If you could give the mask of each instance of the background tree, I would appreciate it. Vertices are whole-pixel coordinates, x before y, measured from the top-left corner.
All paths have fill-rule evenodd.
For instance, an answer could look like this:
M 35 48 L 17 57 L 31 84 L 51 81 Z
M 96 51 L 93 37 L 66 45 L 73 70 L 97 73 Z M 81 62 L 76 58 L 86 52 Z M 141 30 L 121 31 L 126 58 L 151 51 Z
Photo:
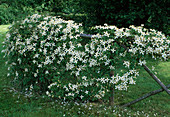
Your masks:
M 148 28 L 152 28 L 163 31 L 164 33 L 169 34 L 170 32 L 168 32 L 169 28 L 169 24 L 170 22 L 168 22 L 170 9 L 168 6 L 170 3 L 168 0 L 156 0 L 152 1 L 144 0 L 119 0 L 121 1 L 113 0 L 99 0 L 95 1 L 87 0 L 80 0 L 81 6 L 82 7 L 84 12 L 88 14 L 88 17 L 90 17 L 90 22 L 89 20 L 90 25 L 102 24 L 107 23 L 111 25 L 115 25 L 119 27 L 127 27 L 130 25 L 137 25 L 146 24 L 144 25 Z
M 89 27 L 96 25 L 104 25 L 102 24 L 107 23 L 110 25 L 115 25 L 119 27 L 127 27 L 130 25 L 139 25 L 144 24 L 146 28 L 151 28 L 156 29 L 162 31 L 166 34 L 168 35 L 170 34 L 169 30 L 170 28 L 169 24 L 170 24 L 169 20 L 170 16 L 168 13 L 170 12 L 170 8 L 168 6 L 170 3 L 168 0 L 154 0 L 152 1 L 144 0 L 97 0 L 93 1 L 89 0 L 35 0 L 14 0 L 16 1 L 10 0 L 1 0 L 0 3 L 0 24 L 4 24 L 21 19 L 30 14 L 37 13 L 48 14 L 57 16 L 58 15 L 62 16 L 65 19 L 71 19 L 77 22 L 82 22 L 84 26 Z

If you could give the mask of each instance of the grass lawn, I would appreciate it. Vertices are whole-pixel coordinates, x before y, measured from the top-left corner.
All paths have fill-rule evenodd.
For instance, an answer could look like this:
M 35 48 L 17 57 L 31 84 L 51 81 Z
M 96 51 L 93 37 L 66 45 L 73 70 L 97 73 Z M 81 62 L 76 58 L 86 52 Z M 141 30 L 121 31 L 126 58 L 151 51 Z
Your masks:
M 116 91 L 115 94 L 115 106 L 111 107 L 106 104 L 92 103 L 80 104 L 73 102 L 68 102 L 64 103 L 56 100 L 52 100 L 45 96 L 40 96 L 36 95 L 32 97 L 27 97 L 23 94 L 15 90 L 12 86 L 10 82 L 11 80 L 6 76 L 7 72 L 7 67 L 5 64 L 6 59 L 4 58 L 2 53 L 0 53 L 0 117 L 28 117 L 58 117 L 63 116 L 70 117 L 85 116 L 83 117 L 90 116 L 92 117 L 97 116 L 105 117 L 103 116 L 114 117 L 121 116 L 125 117 L 132 116 L 136 117 L 137 116 L 141 117 L 148 116 L 168 117 L 170 114 L 170 97 L 165 91 L 158 94 L 150 97 L 129 107 L 123 108 L 117 106 L 124 104 L 137 98 L 151 91 L 156 90 L 161 88 L 148 74 L 144 69 L 141 69 L 140 76 L 137 80 L 136 85 L 131 85 L 127 91 Z M 152 69 L 152 65 L 155 66 L 155 71 L 162 82 L 166 85 L 170 84 L 170 61 L 166 62 L 158 62 L 160 63 L 150 61 L 146 64 Z M 0 52 L 2 49 L 2 43 L 5 37 L 5 34 L 9 25 L 0 25 Z

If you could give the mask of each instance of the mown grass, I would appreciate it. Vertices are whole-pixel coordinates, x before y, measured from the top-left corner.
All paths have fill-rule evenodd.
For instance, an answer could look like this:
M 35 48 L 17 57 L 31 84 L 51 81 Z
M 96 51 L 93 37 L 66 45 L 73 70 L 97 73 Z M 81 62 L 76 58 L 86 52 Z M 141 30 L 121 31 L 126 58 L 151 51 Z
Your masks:
M 116 106 L 112 107 L 107 104 L 91 103 L 82 104 L 78 104 L 73 102 L 68 102 L 64 103 L 60 101 L 52 100 L 45 96 L 41 96 L 35 95 L 32 97 L 27 97 L 23 94 L 15 90 L 10 83 L 11 79 L 6 77 L 7 71 L 7 66 L 5 66 L 6 59 L 4 58 L 2 53 L 0 53 L 0 116 L 15 117 L 61 117 L 59 116 L 73 117 L 82 116 L 80 117 L 92 116 L 90 117 L 97 116 L 105 117 L 122 116 L 126 117 L 129 116 L 134 116 L 134 117 L 138 116 L 142 117 L 143 116 L 152 116 L 150 117 L 156 116 L 161 117 L 170 115 L 170 96 L 165 92 L 159 93 L 129 107 L 125 108 L 120 107 Z M 121 105 L 140 97 L 140 96 L 151 91 L 159 89 L 161 87 L 141 68 L 140 76 L 137 80 L 136 84 L 129 87 L 128 91 L 115 91 L 115 105 Z M 156 67 L 154 71 L 158 73 L 157 75 L 164 84 L 166 85 L 170 84 L 170 62 L 158 62 L 160 63 L 150 61 L 147 65 L 151 68 L 153 64 Z M 2 49 L 2 43 L 5 37 L 5 34 L 9 25 L 0 25 L 0 52 Z

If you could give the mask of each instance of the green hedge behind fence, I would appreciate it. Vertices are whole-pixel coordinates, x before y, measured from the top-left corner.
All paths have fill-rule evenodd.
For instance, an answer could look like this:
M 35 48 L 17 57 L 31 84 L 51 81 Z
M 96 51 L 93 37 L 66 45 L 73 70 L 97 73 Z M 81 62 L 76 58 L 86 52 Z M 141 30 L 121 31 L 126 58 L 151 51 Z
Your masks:
M 35 13 L 40 13 L 44 14 L 52 12 L 56 12 L 54 13 L 61 12 L 64 7 L 65 9 L 63 0 L 0 0 L 0 26 L 1 24 L 5 24 L 12 23 L 14 21 L 16 21 L 24 19 L 26 16 L 31 15 Z
M 115 25 L 119 27 L 127 27 L 132 24 L 135 25 L 139 25 L 143 24 L 148 28 L 153 28 L 162 31 L 167 34 L 170 34 L 169 30 L 169 26 L 170 22 L 168 22 L 169 16 L 170 8 L 168 8 L 168 4 L 170 4 L 170 2 L 167 0 L 155 0 L 151 1 L 145 0 L 98 0 L 94 1 L 88 0 L 80 0 L 82 7 L 86 13 L 87 13 L 91 20 L 88 21 L 90 25 L 101 24 L 107 23 L 113 25 Z
M 138 25 L 144 24 L 146 28 L 151 28 L 159 30 L 168 35 L 170 34 L 170 30 L 169 32 L 170 26 L 168 20 L 170 19 L 170 15 L 168 13 L 170 12 L 170 8 L 168 6 L 170 3 L 168 0 L 155 0 L 151 1 L 145 0 L 94 0 L 96 1 L 88 0 L 35 0 L 14 0 L 16 1 L 10 0 L 1 0 L 0 3 L 0 24 L 3 24 L 10 23 L 26 16 L 32 13 L 39 12 L 43 13 L 47 11 L 49 14 L 58 15 L 59 12 L 66 14 L 67 15 L 63 15 L 59 14 L 65 19 L 69 19 L 69 18 L 76 21 L 77 22 L 83 22 L 83 26 L 90 27 L 96 25 L 102 25 L 105 23 L 107 23 L 111 25 L 115 25 L 119 27 L 127 27 L 130 25 L 135 25 L 140 26 Z M 79 15 L 76 14 L 81 14 Z

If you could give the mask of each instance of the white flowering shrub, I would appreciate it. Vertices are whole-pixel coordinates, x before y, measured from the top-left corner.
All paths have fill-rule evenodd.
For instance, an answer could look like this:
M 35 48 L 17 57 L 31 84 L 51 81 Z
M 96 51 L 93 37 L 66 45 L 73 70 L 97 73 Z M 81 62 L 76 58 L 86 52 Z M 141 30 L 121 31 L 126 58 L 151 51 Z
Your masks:
M 45 91 L 48 96 L 66 100 L 72 100 L 76 99 L 83 100 L 89 100 L 108 99 L 111 95 L 113 89 L 126 90 L 130 84 L 135 84 L 136 79 L 139 74 L 139 67 L 146 63 L 146 59 L 150 57 L 157 61 L 158 59 L 167 60 L 170 55 L 170 42 L 165 35 L 152 29 L 148 30 L 141 26 L 139 27 L 131 26 L 128 28 L 118 28 L 115 26 L 109 26 L 107 25 L 94 27 L 93 30 L 97 33 L 92 38 L 86 41 L 79 37 L 82 32 L 81 24 L 77 24 L 72 21 L 65 21 L 59 18 L 51 17 L 50 16 L 46 17 L 38 15 L 33 15 L 24 20 L 22 23 L 14 24 L 11 28 L 4 43 L 5 48 L 4 52 L 9 57 L 10 71 L 11 71 L 9 75 L 16 78 L 15 79 L 21 87 L 31 87 L 31 90 L 38 87 L 41 91 Z
M 47 87 L 52 81 L 56 76 L 57 78 L 59 73 L 61 75 L 65 74 L 64 76 L 65 80 L 69 78 L 72 79 L 65 72 L 66 68 L 65 67 L 66 63 L 70 61 L 69 59 L 76 57 L 79 50 L 81 40 L 80 35 L 82 31 L 81 24 L 77 24 L 72 21 L 66 21 L 60 18 L 53 17 L 49 16 L 43 16 L 36 14 L 28 17 L 21 22 L 16 23 L 12 25 L 9 29 L 9 31 L 6 36 L 6 40 L 4 42 L 4 49 L 3 51 L 8 58 L 8 63 L 10 67 L 8 68 L 9 72 L 8 75 L 15 79 L 16 84 L 22 88 L 27 88 L 28 90 L 34 88 L 40 91 L 44 91 L 47 90 Z M 71 63 L 69 68 L 72 68 Z
M 170 41 L 165 36 L 165 35 L 152 29 L 149 30 L 144 28 L 141 26 L 139 27 L 131 26 L 128 28 L 122 28 L 120 29 L 114 26 L 104 25 L 106 26 L 97 26 L 93 28 L 97 32 L 89 42 L 84 45 L 84 51 L 82 58 L 76 59 L 78 58 L 72 58 L 71 61 L 66 64 L 66 70 L 70 70 L 72 71 L 70 75 L 74 74 L 76 78 L 75 83 L 71 82 L 67 84 L 63 85 L 62 80 L 56 81 L 47 87 L 51 90 L 47 92 L 48 96 L 55 97 L 57 92 L 58 93 L 57 97 L 66 99 L 73 99 L 77 98 L 84 100 L 90 100 L 107 99 L 111 96 L 113 88 L 120 90 L 126 90 L 130 84 L 135 84 L 135 80 L 139 74 L 139 67 L 146 63 L 146 59 L 151 58 L 155 60 L 167 60 L 170 55 Z M 64 91 L 62 97 L 58 91 Z M 81 63 L 76 65 L 73 63 Z M 69 66 L 72 65 L 72 67 Z

